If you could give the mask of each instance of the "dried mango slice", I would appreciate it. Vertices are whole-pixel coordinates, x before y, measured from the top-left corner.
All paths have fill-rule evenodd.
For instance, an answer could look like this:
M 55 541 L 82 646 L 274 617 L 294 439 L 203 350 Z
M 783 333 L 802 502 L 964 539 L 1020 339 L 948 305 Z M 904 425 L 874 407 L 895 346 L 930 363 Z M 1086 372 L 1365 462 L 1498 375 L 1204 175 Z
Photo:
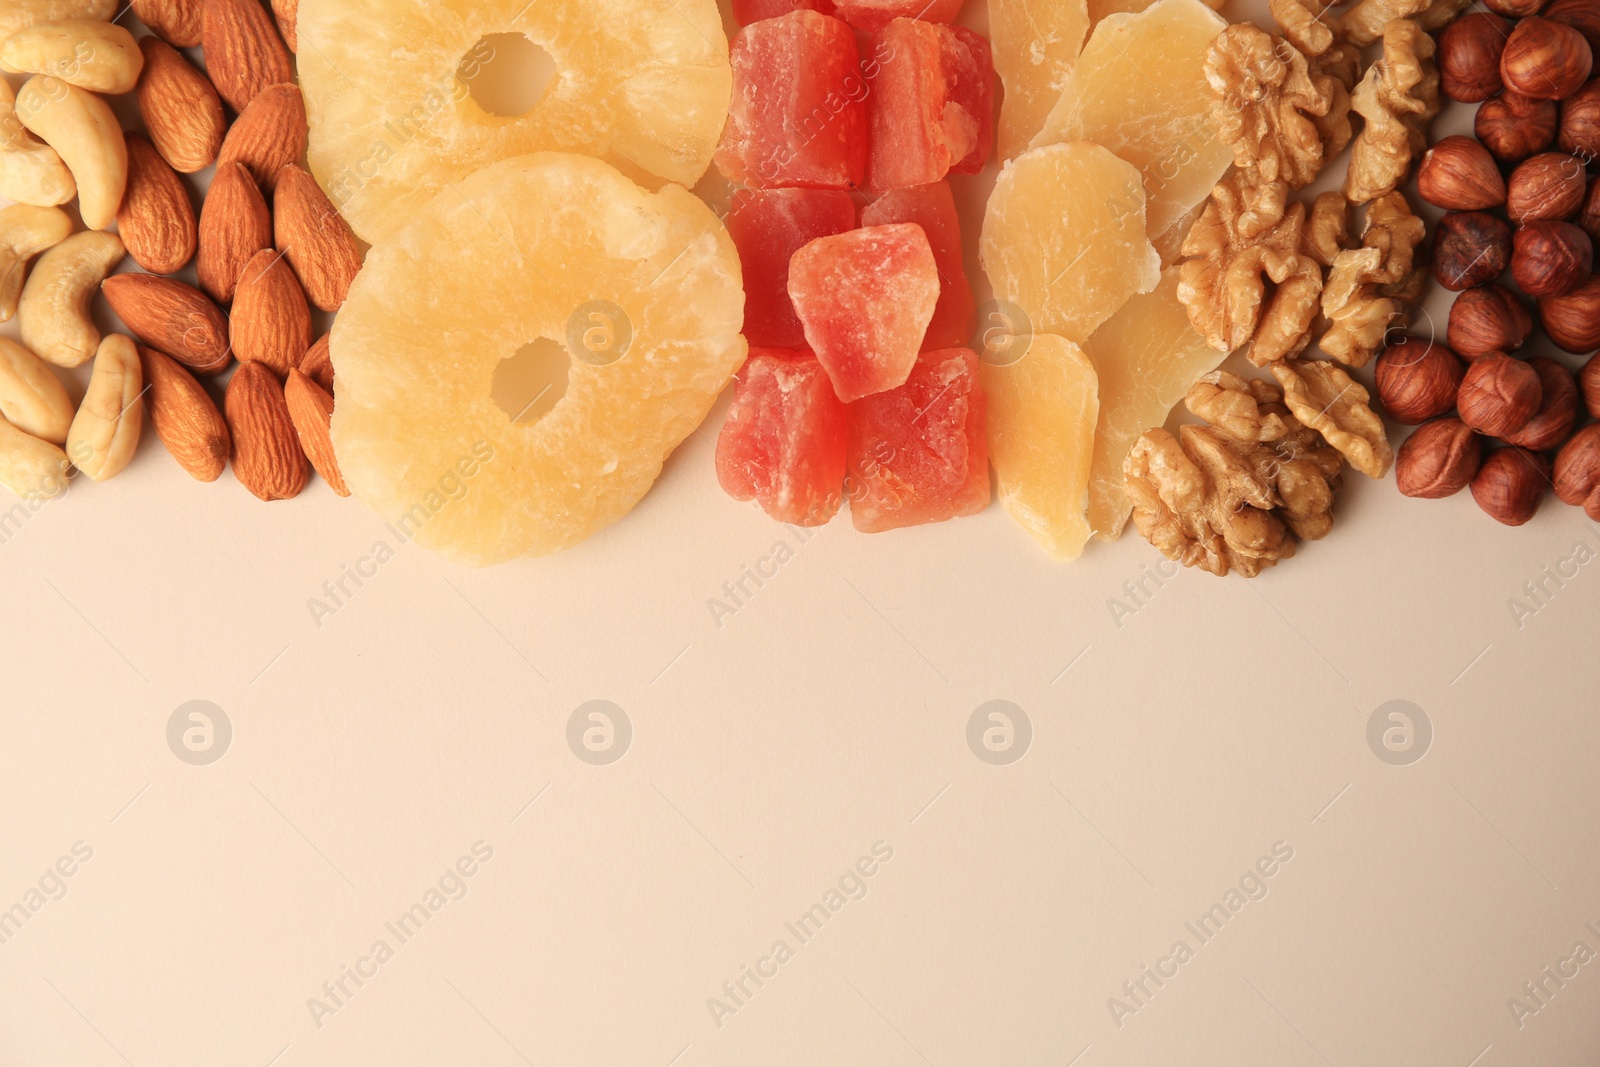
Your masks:
M 1211 43 L 1228 23 L 1199 0 L 1160 0 L 1140 13 L 1111 15 L 1095 27 L 1064 89 L 1032 146 L 1075 141 L 1094 141 L 1141 169 L 1147 193 L 1146 214 L 1150 237 L 1157 238 L 1206 197 L 1233 161 L 1232 148 L 1217 137 L 1210 111 L 1214 99 L 1205 78 L 1205 62 Z
M 411 220 L 436 194 L 495 161 L 538 151 L 570 151 L 605 159 L 637 179 L 669 180 L 692 186 L 705 173 L 727 118 L 732 78 L 728 46 L 716 0 L 339 0 L 302 0 L 298 11 L 299 73 L 310 122 L 309 167 L 358 235 L 372 242 Z M 544 96 L 528 113 L 513 119 L 490 114 L 473 99 L 458 69 L 485 61 L 485 36 L 519 32 L 551 55 L 557 71 Z
M 504 161 L 461 181 L 370 252 L 334 327 L 330 346 L 337 379 L 332 435 L 340 467 L 355 494 L 395 524 L 400 533 L 465 564 L 482 565 L 569 548 L 626 514 L 653 485 L 666 458 L 701 422 L 746 356 L 739 256 L 711 209 L 676 184 L 651 194 L 602 161 L 576 155 L 544 153 Z M 502 361 L 535 339 L 563 346 L 571 356 L 565 393 L 534 422 L 516 421 L 491 398 L 495 373 Z
M 989 0 L 989 16 L 994 65 L 1004 88 L 998 136 L 999 157 L 1008 160 L 1026 150 L 1030 141 L 1039 132 L 1069 78 L 1091 23 L 1081 0 Z
M 1034 335 L 1020 359 L 1003 366 L 985 363 L 981 376 L 987 394 L 989 454 L 997 476 L 998 494 L 1005 509 L 1053 558 L 1066 561 L 1078 558 L 1091 534 L 1087 516 L 1090 473 L 1099 408 L 1096 368 L 1078 346 L 1055 335 Z
M 1190 326 L 1185 308 L 1177 298 L 1178 270 L 1170 267 L 1152 292 L 1133 297 L 1091 337 L 1083 349 L 1097 370 L 1099 386 L 1099 414 L 1089 488 L 1088 520 L 1094 534 L 1104 541 L 1119 537 L 1131 512 L 1123 470 L 1124 459 L 1142 432 L 1162 425 L 1198 378 L 1217 368 L 1228 356 L 1215 350 Z
M 1034 332 L 1059 334 L 1080 345 L 1133 295 L 1152 290 L 1160 279 L 1160 258 L 1146 236 L 1144 185 L 1138 169 L 1101 146 L 1082 142 L 1033 149 L 1008 164 L 1000 175 L 987 206 L 980 243 L 981 257 L 997 295 L 1021 308 Z

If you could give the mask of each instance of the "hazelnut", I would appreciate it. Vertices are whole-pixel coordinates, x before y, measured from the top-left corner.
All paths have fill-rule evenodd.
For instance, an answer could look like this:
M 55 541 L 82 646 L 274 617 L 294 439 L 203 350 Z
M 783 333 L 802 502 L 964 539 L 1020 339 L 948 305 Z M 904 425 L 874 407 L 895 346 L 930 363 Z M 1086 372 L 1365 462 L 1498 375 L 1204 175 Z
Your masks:
M 1539 409 L 1523 427 L 1506 437 L 1507 442 L 1534 451 L 1549 451 L 1558 447 L 1568 439 L 1577 419 L 1579 404 L 1578 392 L 1572 373 L 1559 363 L 1546 357 L 1532 357 L 1527 362 L 1535 371 L 1541 383 L 1542 397 Z
M 1435 499 L 1451 496 L 1467 486 L 1477 473 L 1481 464 L 1481 439 L 1457 417 L 1435 419 L 1419 427 L 1399 448 L 1395 466 L 1397 485 L 1403 495 L 1416 498 Z
M 1497 351 L 1508 352 L 1521 347 L 1533 330 L 1532 316 L 1518 297 L 1502 286 L 1491 283 L 1464 291 L 1456 299 L 1451 309 L 1447 329 L 1448 344 L 1457 354 L 1468 359 L 1475 359 Z
M 1541 6 L 1540 0 L 1484 0 L 1486 6 L 1490 11 L 1511 19 L 1519 19 L 1538 13 Z
M 1558 126 L 1558 109 L 1553 101 L 1531 98 L 1508 90 L 1500 96 L 1484 102 L 1477 112 L 1474 123 L 1474 135 L 1502 163 L 1514 163 L 1548 147 L 1555 139 Z
M 1460 291 L 1494 280 L 1503 274 L 1511 259 L 1512 234 L 1508 224 L 1495 216 L 1480 211 L 1447 213 L 1437 223 L 1432 247 L 1433 273 L 1440 286 L 1453 291 Z
M 1593 351 L 1600 346 L 1600 277 L 1592 276 L 1576 288 L 1564 295 L 1539 300 L 1540 317 L 1545 332 L 1555 344 L 1564 350 L 1575 354 Z
M 1470 484 L 1473 497 L 1484 512 L 1505 526 L 1520 526 L 1529 521 L 1537 511 L 1550 480 L 1550 463 L 1543 456 L 1515 447 L 1506 447 L 1491 453 L 1484 462 Z
M 1600 239 L 1600 178 L 1589 183 L 1587 194 L 1578 214 L 1574 221 L 1589 234 L 1592 240 Z
M 1561 100 L 1574 94 L 1590 76 L 1593 56 L 1588 42 L 1580 32 L 1569 25 L 1537 17 L 1529 17 L 1521 20 L 1511 32 L 1501 56 L 1500 72 L 1505 87 L 1526 96 L 1549 100 Z
M 1558 142 L 1563 151 L 1581 156 L 1586 161 L 1595 159 L 1600 153 L 1600 79 L 1592 79 L 1559 106 L 1560 120 L 1558 131 Z
M 1437 60 L 1441 77 L 1441 86 L 1446 96 L 1458 102 L 1480 102 L 1496 95 L 1503 88 L 1498 66 L 1512 25 L 1505 19 L 1488 11 L 1462 15 L 1447 27 L 1438 39 Z
M 1537 372 L 1527 364 L 1500 353 L 1495 353 L 1471 363 L 1463 377 L 1457 397 L 1457 407 L 1461 420 L 1481 434 L 1502 438 L 1522 428 L 1539 409 L 1542 398 L 1542 386 Z
M 1600 352 L 1589 359 L 1579 373 L 1578 384 L 1586 406 L 1591 416 L 1600 417 Z
M 1560 221 L 1535 221 L 1522 226 L 1514 234 L 1511 270 L 1514 281 L 1527 295 L 1539 298 L 1565 295 L 1586 281 L 1592 268 L 1593 246 L 1587 234 L 1574 224 Z
M 1584 35 L 1591 45 L 1591 50 L 1600 55 L 1600 0 L 1554 0 L 1541 13 L 1544 18 L 1571 26 Z
M 1584 202 L 1587 180 L 1584 163 L 1570 154 L 1547 152 L 1533 156 L 1516 167 L 1506 184 L 1506 207 L 1511 220 L 1519 224 L 1533 221 L 1566 219 L 1577 213 Z
M 1426 202 L 1448 210 L 1471 211 L 1495 207 L 1507 202 L 1507 185 L 1493 156 L 1478 141 L 1462 136 L 1450 136 L 1441 140 L 1426 151 L 1422 158 L 1418 172 L 1418 191 Z
M 1580 431 L 1570 439 L 1557 455 L 1553 467 L 1554 492 L 1563 503 L 1583 507 L 1589 518 L 1600 523 L 1600 424 L 1593 424 Z
M 1464 368 L 1460 359 L 1443 345 L 1431 340 L 1405 336 L 1382 352 L 1375 365 L 1375 381 L 1380 401 L 1393 419 L 1404 424 L 1418 424 L 1448 412 L 1455 406 L 1456 397 L 1464 376 Z

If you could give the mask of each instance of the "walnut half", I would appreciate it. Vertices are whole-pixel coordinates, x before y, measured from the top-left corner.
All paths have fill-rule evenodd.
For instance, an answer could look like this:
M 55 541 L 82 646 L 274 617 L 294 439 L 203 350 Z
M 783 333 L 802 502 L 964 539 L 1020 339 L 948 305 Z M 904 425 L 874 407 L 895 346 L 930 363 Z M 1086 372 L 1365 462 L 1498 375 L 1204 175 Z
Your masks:
M 1321 295 L 1322 313 L 1332 324 L 1319 342 L 1323 352 L 1347 366 L 1365 366 L 1381 348 L 1391 325 L 1404 325 L 1412 304 L 1417 300 L 1426 281 L 1425 269 L 1415 266 L 1415 250 L 1425 235 L 1424 221 L 1412 214 L 1402 194 L 1395 191 L 1374 201 L 1369 207 L 1362 248 L 1338 252 Z
M 1355 138 L 1344 189 L 1351 203 L 1362 204 L 1393 192 L 1404 180 L 1414 159 L 1427 147 L 1427 128 L 1441 108 L 1438 70 L 1433 60 L 1435 41 L 1414 21 L 1399 19 L 1388 22 L 1383 32 L 1383 56 L 1370 67 L 1352 94 L 1352 108 L 1365 119 L 1365 126 Z

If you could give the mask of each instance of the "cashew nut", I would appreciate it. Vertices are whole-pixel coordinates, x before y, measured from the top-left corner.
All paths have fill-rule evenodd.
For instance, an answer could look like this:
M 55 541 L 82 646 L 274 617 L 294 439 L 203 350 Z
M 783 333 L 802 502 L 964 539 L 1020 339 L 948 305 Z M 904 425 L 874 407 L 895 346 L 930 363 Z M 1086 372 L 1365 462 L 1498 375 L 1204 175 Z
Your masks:
M 70 171 L 55 150 L 39 141 L 25 129 L 15 112 L 15 95 L 9 84 L 0 77 L 0 194 L 19 203 L 42 206 L 52 206 L 69 202 L 76 196 L 76 184 Z
M 130 337 L 114 333 L 106 337 L 99 346 L 90 382 L 82 404 L 71 424 L 67 442 L 67 453 L 76 467 L 95 482 L 107 481 L 127 467 L 137 449 L 142 425 L 142 369 L 137 347 Z
M 0 66 L 12 73 L 34 73 L 51 75 L 80 88 L 106 94 L 122 94 L 134 90 L 143 66 L 143 55 L 130 32 L 117 24 L 89 19 L 67 19 L 53 22 L 39 22 L 10 36 L 0 46 Z
M 102 336 L 90 317 L 88 308 L 102 281 L 125 256 L 124 245 L 116 235 L 87 230 L 71 236 L 41 256 L 25 284 L 19 305 L 19 323 L 22 342 L 46 361 L 62 367 L 77 367 L 90 360 L 99 345 Z
M 0 414 L 13 425 L 27 434 L 58 445 L 65 444 L 75 414 L 72 402 L 60 380 L 34 353 L 12 340 L 0 336 Z
M 37 255 L 61 242 L 72 232 L 71 218 L 58 208 L 17 204 L 0 210 L 0 322 L 7 322 L 15 315 L 27 272 L 28 263 Z
M 68 489 L 68 475 L 71 465 L 63 449 L 28 434 L 0 419 L 0 483 L 21 498 L 29 500 L 48 500 L 63 494 Z
M 118 12 L 120 0 L 7 0 L 0 4 L 0 41 L 39 22 L 81 18 L 108 21 Z
M 48 75 L 34 75 L 17 94 L 16 112 L 24 125 L 55 149 L 72 173 L 78 187 L 79 207 L 84 223 L 93 230 L 104 230 L 113 223 L 125 190 L 128 170 L 126 145 L 121 126 L 105 100 L 95 94 Z

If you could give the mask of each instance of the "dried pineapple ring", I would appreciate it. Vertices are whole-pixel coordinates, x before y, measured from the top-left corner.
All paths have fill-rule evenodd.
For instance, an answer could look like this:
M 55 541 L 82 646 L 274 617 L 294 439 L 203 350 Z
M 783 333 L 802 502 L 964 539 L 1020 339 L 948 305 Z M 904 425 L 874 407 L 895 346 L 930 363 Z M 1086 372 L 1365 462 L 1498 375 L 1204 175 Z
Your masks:
M 360 237 L 374 242 L 409 219 L 447 186 L 498 160 L 539 151 L 570 151 L 605 159 L 636 179 L 663 178 L 692 186 L 705 173 L 725 122 L 731 93 L 730 56 L 716 0 L 348 0 L 302 0 L 298 14 L 299 71 L 310 123 L 309 167 Z M 458 77 L 458 67 L 485 63 L 491 55 L 485 37 L 520 32 L 554 58 L 557 72 L 541 102 L 519 118 L 498 117 L 481 108 Z
M 735 247 L 715 215 L 695 196 L 673 184 L 651 194 L 603 162 L 575 155 L 542 153 L 501 162 L 458 183 L 370 252 L 331 333 L 337 402 L 331 429 L 340 466 L 355 494 L 393 522 L 400 533 L 465 564 L 482 565 L 569 548 L 627 513 L 653 485 L 665 459 L 701 422 L 746 356 L 740 264 Z M 566 393 L 537 422 L 515 424 L 490 396 L 496 367 L 525 344 L 543 337 L 585 358 L 570 360 Z M 586 317 L 595 305 L 619 308 L 614 337 L 629 337 L 597 357 L 606 323 Z

